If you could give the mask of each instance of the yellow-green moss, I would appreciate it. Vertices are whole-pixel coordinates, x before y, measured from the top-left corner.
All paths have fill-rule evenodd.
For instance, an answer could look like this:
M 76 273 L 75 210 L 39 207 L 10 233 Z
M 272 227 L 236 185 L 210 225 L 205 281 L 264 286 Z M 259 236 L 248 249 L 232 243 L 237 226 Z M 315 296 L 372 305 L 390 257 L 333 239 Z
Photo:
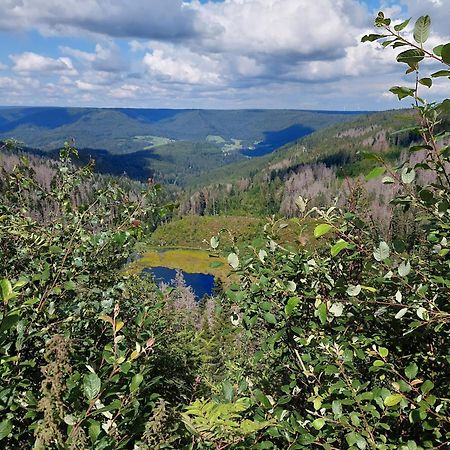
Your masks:
M 133 273 L 140 273 L 144 268 L 151 267 L 167 267 L 173 269 L 180 269 L 188 273 L 207 273 L 213 275 L 226 283 L 229 272 L 229 267 L 225 258 L 215 256 L 204 250 L 184 249 L 177 249 L 153 249 L 144 253 L 140 259 L 132 263 L 129 267 L 129 271 Z M 220 264 L 220 267 L 213 267 Z

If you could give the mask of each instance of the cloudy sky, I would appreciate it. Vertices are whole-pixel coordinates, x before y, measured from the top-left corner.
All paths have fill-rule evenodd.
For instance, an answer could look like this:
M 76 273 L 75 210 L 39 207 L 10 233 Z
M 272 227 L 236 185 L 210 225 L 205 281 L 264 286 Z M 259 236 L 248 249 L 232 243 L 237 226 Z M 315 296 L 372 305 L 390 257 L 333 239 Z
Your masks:
M 376 44 L 359 44 L 361 36 L 372 31 L 373 17 L 381 9 L 395 19 L 415 17 L 427 12 L 432 16 L 434 33 L 430 41 L 437 44 L 450 41 L 450 0 L 126 0 L 0 0 L 0 105 L 119 106 L 133 107 L 202 108 L 276 108 L 362 110 L 386 109 L 399 106 L 397 100 L 385 90 L 402 81 L 402 68 L 393 62 L 391 50 L 380 50 Z

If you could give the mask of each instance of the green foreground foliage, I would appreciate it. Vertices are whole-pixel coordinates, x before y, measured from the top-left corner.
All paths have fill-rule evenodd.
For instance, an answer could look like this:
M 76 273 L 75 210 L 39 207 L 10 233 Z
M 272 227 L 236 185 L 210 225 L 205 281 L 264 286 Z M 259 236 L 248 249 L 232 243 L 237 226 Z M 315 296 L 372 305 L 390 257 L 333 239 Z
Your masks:
M 76 169 L 70 163 L 71 147 L 65 148 L 50 183 L 42 185 L 26 162 L 2 174 L 0 189 L 0 444 L 7 449 L 312 449 L 444 449 L 450 445 L 449 393 L 450 191 L 448 131 L 436 131 L 442 112 L 449 108 L 450 100 L 429 104 L 419 96 L 418 86 L 430 87 L 436 77 L 450 77 L 450 43 L 428 51 L 423 48 L 429 33 L 430 19 L 426 16 L 417 19 L 412 42 L 400 34 L 408 23 L 393 25 L 381 12 L 375 22 L 382 32 L 364 37 L 365 41 L 381 40 L 384 46 L 405 47 L 397 59 L 417 76 L 414 88 L 397 86 L 391 90 L 400 98 L 413 98 L 420 123 L 414 130 L 423 140 L 411 148 L 424 156 L 413 168 L 406 163 L 393 168 L 377 154 L 365 155 L 377 164 L 367 177 L 382 177 L 383 183 L 399 185 L 393 204 L 409 211 L 421 233 L 414 242 L 380 240 L 354 210 L 308 208 L 308 200 L 297 198 L 299 214 L 316 222 L 314 236 L 332 243 L 293 251 L 280 244 L 273 232 L 285 226 L 279 221 L 266 226 L 264 236 L 246 249 L 237 246 L 227 258 L 239 279 L 215 302 L 196 304 L 181 281 L 174 290 L 157 289 L 149 280 L 124 274 L 123 267 L 135 244 L 159 216 L 154 187 L 134 198 L 112 183 L 88 199 L 79 195 L 83 183 L 90 183 L 90 168 Z M 446 66 L 429 77 L 419 77 L 419 66 L 428 57 Z M 32 214 L 39 208 L 53 212 L 53 219 L 41 220 Z M 212 251 L 220 251 L 221 232 L 210 240 Z M 428 173 L 430 182 L 420 182 L 420 173 Z

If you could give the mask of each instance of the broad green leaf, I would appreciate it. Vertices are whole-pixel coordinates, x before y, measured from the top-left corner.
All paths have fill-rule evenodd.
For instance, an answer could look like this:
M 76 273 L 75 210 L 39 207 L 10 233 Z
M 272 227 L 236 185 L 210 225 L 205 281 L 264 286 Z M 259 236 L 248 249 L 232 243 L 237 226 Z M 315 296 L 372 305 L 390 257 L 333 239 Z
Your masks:
M 447 64 L 450 64 L 450 43 L 446 43 L 441 49 L 441 57 L 443 61 Z
M 10 281 L 6 279 L 2 279 L 1 281 L 0 279 L 0 290 L 2 297 L 3 302 L 6 303 L 12 298 L 14 294 L 13 291 Z
M 398 99 L 401 100 L 406 97 L 411 96 L 413 97 L 415 92 L 414 89 L 409 88 L 400 86 L 394 86 L 389 89 L 389 91 L 398 96 Z
M 401 63 L 405 63 L 409 65 L 410 67 L 415 69 L 418 67 L 418 63 L 424 59 L 424 51 L 419 49 L 410 49 L 400 53 L 397 57 L 397 61 Z
M 409 308 L 401 308 L 403 309 L 399 310 L 395 316 L 395 319 L 400 319 L 407 313 L 408 309 Z
M 409 169 L 406 167 L 404 167 L 401 174 L 401 178 L 403 183 L 408 184 L 412 183 L 414 181 L 416 174 L 414 169 Z
M 16 313 L 8 315 L 1 320 L 0 321 L 0 333 L 2 333 L 10 329 L 18 323 L 20 319 L 20 316 Z
M 342 405 L 340 401 L 336 400 L 335 399 L 332 403 L 332 410 L 334 415 L 337 416 L 341 416 L 342 414 Z
M 227 259 L 229 264 L 232 268 L 236 270 L 239 266 L 239 260 L 238 256 L 234 253 L 230 253 Z
M 97 374 L 91 372 L 84 375 L 83 380 L 83 389 L 84 393 L 88 400 L 93 400 L 99 394 L 101 387 L 101 381 Z
M 385 357 L 383 358 L 387 357 L 389 352 L 387 348 L 383 347 L 379 347 L 378 350 L 378 354 L 379 352 L 380 356 Z
M 7 419 L 0 422 L 0 440 L 4 439 L 6 437 L 11 433 L 12 429 L 12 424 L 10 420 Z
M 431 78 L 426 77 L 419 80 L 419 82 L 420 84 L 425 86 L 429 88 L 431 87 L 433 83 Z
M 411 272 L 411 268 L 409 260 L 405 263 L 403 260 L 398 267 L 398 272 L 401 277 L 405 277 Z
M 416 376 L 418 372 L 418 368 L 417 364 L 413 363 L 412 363 L 406 367 L 405 370 L 405 375 L 406 375 L 408 379 L 414 379 Z
M 450 77 L 450 70 L 440 70 L 431 74 L 431 77 L 435 78 L 442 77 Z
M 407 19 L 399 24 L 395 25 L 394 28 L 395 31 L 401 31 L 405 28 L 406 28 L 409 23 L 411 19 Z
M 402 398 L 403 400 L 403 395 L 399 394 L 394 394 L 387 396 L 384 400 L 384 405 L 388 407 L 391 407 L 396 405 L 401 402 Z
M 341 303 L 333 303 L 330 308 L 329 310 L 331 314 L 335 317 L 339 317 L 342 316 L 344 308 L 344 305 Z
M 419 307 L 416 312 L 418 317 L 423 320 L 428 320 L 428 313 L 426 309 L 422 307 Z
M 300 302 L 300 299 L 297 297 L 290 297 L 285 307 L 285 314 L 289 317 L 292 313 L 293 311 Z
M 297 284 L 293 281 L 290 280 L 286 282 L 286 288 L 289 292 L 294 293 L 295 293 L 297 288 Z
M 276 318 L 273 313 L 266 312 L 263 316 L 265 321 L 271 324 L 276 324 L 277 322 Z
M 316 226 L 314 230 L 314 235 L 317 239 L 318 238 L 324 235 L 329 232 L 332 228 L 332 226 L 328 224 L 320 224 Z
M 93 445 L 95 443 L 101 431 L 101 426 L 100 422 L 93 420 L 90 423 L 88 431 L 89 431 L 89 435 L 92 443 Z
M 338 255 L 342 250 L 350 248 L 351 245 L 347 242 L 345 240 L 339 239 L 331 248 L 331 255 L 334 257 Z
M 387 35 L 381 34 L 370 34 L 362 37 L 361 40 L 362 43 L 368 42 L 372 42 L 382 38 L 387 37 Z
M 381 241 L 379 245 L 375 250 L 373 253 L 374 258 L 378 261 L 380 262 L 386 260 L 390 255 L 390 249 L 388 245 L 385 241 Z
M 140 373 L 138 373 L 134 375 L 130 384 L 130 392 L 132 393 L 136 391 L 139 387 L 143 380 L 144 379 L 142 374 Z
M 429 36 L 430 32 L 431 20 L 430 16 L 426 15 L 418 18 L 415 24 L 413 34 L 414 39 L 417 43 L 422 44 L 426 42 Z
M 318 316 L 322 325 L 325 325 L 327 321 L 327 308 L 325 303 L 321 303 L 317 308 Z
M 361 285 L 357 284 L 359 285 L 351 285 L 347 288 L 346 293 L 350 296 L 358 296 L 361 291 Z
M 380 176 L 385 172 L 385 168 L 380 166 L 373 169 L 365 176 L 365 180 L 368 181 L 372 179 L 376 178 Z
M 433 48 L 433 53 L 437 56 L 441 57 L 441 52 L 444 45 L 445 44 L 441 44 Z
M 217 236 L 213 236 L 210 240 L 210 244 L 211 248 L 216 249 L 219 245 L 219 238 L 218 240 Z
M 317 418 L 312 422 L 312 426 L 317 430 L 320 430 L 325 424 L 325 420 L 322 418 Z
M 222 390 L 224 397 L 227 402 L 231 402 L 233 401 L 233 397 L 234 391 L 233 386 L 229 381 L 225 380 L 222 383 Z
M 426 380 L 421 386 L 421 389 L 422 393 L 426 394 L 431 391 L 434 387 L 434 383 L 430 380 Z
M 259 261 L 260 260 L 263 264 L 265 261 L 266 256 L 267 258 L 267 252 L 263 249 L 261 249 L 258 254 Z

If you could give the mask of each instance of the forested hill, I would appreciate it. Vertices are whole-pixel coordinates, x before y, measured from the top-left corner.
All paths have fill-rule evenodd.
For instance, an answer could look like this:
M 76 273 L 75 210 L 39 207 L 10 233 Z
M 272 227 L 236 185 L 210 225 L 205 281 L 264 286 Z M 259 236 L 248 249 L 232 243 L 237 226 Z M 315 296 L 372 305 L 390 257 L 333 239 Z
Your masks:
M 364 150 L 378 153 L 392 163 L 399 161 L 405 149 L 418 137 L 414 133 L 398 131 L 411 125 L 414 120 L 413 111 L 405 109 L 388 111 L 364 115 L 354 118 L 351 122 L 336 124 L 313 133 L 283 147 L 266 156 L 240 161 L 224 167 L 220 167 L 202 176 L 190 179 L 188 184 L 193 186 L 182 203 L 182 212 L 199 213 L 198 208 L 203 205 L 205 214 L 218 213 L 236 213 L 240 214 L 244 211 L 257 215 L 280 213 L 288 216 L 296 213 L 295 199 L 300 195 L 312 198 L 319 204 L 331 204 L 334 198 L 342 193 L 342 183 L 347 177 L 354 178 L 368 173 L 375 162 L 365 160 L 363 156 Z
M 88 147 L 106 150 L 112 153 L 126 153 L 150 149 L 175 141 L 207 141 L 219 144 L 240 143 L 239 147 L 244 149 L 266 140 L 283 136 L 286 143 L 320 128 L 351 119 L 357 112 L 306 111 L 296 110 L 192 110 L 147 109 L 67 108 L 42 107 L 2 107 L 0 111 L 0 139 L 12 137 L 21 141 L 28 146 L 45 150 L 52 150 L 59 147 L 69 138 L 73 138 L 78 147 Z

